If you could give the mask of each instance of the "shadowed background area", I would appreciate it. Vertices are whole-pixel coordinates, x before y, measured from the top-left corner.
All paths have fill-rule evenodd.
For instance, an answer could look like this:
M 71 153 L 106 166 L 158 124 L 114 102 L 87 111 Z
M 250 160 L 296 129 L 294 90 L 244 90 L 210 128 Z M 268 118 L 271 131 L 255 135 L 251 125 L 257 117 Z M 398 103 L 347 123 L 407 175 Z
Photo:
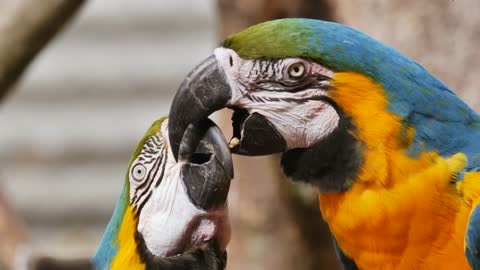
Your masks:
M 131 1 L 104 0 L 88 2 L 70 25 L 39 55 L 20 82 L 2 102 L 0 109 L 0 190 L 24 221 L 27 238 L 34 252 L 67 258 L 84 257 L 94 254 L 122 187 L 127 163 L 132 150 L 152 121 L 167 112 L 175 90 L 191 67 L 210 54 L 212 49 L 227 35 L 264 20 L 286 17 L 310 17 L 338 21 L 360 30 L 394 47 L 420 63 L 455 90 L 472 106 L 480 108 L 479 73 L 480 65 L 480 18 L 476 15 L 480 9 L 480 1 L 457 1 L 403 0 L 387 1 L 367 0 L 356 3 L 346 0 L 304 0 L 300 1 L 268 0 L 197 1 L 193 0 L 147 0 Z M 236 178 L 233 183 L 229 199 L 233 229 L 233 236 L 229 251 L 228 269 L 334 269 L 338 267 L 333 255 L 330 237 L 318 211 L 316 193 L 311 187 L 289 183 L 279 174 L 276 157 L 246 159 L 235 157 Z M 215 116 L 228 132 L 230 115 L 225 112 Z

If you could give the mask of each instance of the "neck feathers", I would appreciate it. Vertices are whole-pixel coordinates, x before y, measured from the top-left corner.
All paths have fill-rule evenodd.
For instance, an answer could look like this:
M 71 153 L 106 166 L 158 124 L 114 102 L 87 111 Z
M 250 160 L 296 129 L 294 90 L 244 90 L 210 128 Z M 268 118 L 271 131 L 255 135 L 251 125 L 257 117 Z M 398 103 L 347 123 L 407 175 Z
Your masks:
M 417 107 L 416 103 L 409 103 L 404 105 L 405 113 L 398 113 L 390 110 L 392 98 L 382 85 L 361 74 L 350 72 L 335 74 L 332 83 L 332 89 L 329 94 L 341 119 L 339 126 L 329 137 L 317 145 L 304 149 L 296 149 L 288 151 L 283 155 L 282 164 L 286 175 L 295 179 L 309 182 L 318 186 L 322 192 L 340 192 L 348 190 L 355 181 L 375 183 L 384 187 L 392 184 L 391 174 L 392 166 L 401 167 L 405 164 L 399 160 L 420 160 L 423 154 L 436 153 L 443 157 L 447 157 L 462 151 L 468 158 L 468 165 L 467 170 L 476 170 L 480 165 L 480 155 L 475 156 L 480 148 L 480 121 L 477 115 L 467 107 L 463 107 L 462 103 L 458 103 L 455 108 L 447 108 L 452 112 L 447 119 L 446 113 L 433 115 L 424 113 L 418 109 L 412 109 L 407 106 Z M 445 95 L 456 100 L 453 93 L 446 91 Z
M 101 243 L 93 260 L 96 269 L 141 269 L 145 269 L 145 265 L 142 263 L 137 251 L 137 245 L 135 241 L 135 236 L 138 219 L 135 209 L 128 204 L 128 183 L 126 183 L 115 209 L 114 213 L 106 229 Z

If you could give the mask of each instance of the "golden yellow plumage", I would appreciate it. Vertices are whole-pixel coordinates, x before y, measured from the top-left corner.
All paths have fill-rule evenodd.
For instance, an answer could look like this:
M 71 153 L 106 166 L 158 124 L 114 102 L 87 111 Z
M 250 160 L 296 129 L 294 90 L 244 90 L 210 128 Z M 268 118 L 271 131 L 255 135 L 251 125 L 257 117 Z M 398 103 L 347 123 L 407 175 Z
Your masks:
M 363 75 L 352 73 L 339 73 L 334 78 L 335 91 L 332 97 L 349 114 L 358 130 L 354 134 L 364 143 L 364 164 L 348 192 L 325 194 L 320 194 L 320 207 L 323 215 L 343 252 L 348 256 L 355 259 L 356 265 L 361 269 L 470 269 L 464 253 L 465 230 L 472 207 L 477 205 L 480 192 L 480 173 L 474 172 L 465 174 L 463 181 L 456 182 L 456 176 L 464 170 L 468 163 L 465 155 L 460 153 L 444 159 L 435 152 L 425 152 L 416 157 L 406 155 L 406 148 L 414 134 L 413 129 L 404 130 L 400 118 L 387 110 L 387 100 L 381 87 Z
M 134 238 L 138 222 L 138 218 L 135 213 L 133 206 L 129 205 L 126 210 L 121 225 L 119 232 L 115 240 L 118 245 L 118 251 L 116 255 L 113 259 L 111 265 L 111 270 L 145 270 L 146 268 L 139 255 L 137 248 L 137 244 Z

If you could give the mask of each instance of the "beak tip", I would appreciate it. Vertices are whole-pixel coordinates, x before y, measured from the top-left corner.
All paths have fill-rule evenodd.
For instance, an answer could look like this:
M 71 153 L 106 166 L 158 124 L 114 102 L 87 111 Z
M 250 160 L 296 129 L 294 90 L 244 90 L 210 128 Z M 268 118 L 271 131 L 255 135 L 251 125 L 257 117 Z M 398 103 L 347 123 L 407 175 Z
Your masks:
M 234 177 L 234 173 L 233 164 L 230 151 L 229 151 L 224 154 L 223 155 L 219 161 L 224 169 L 227 176 L 231 179 L 235 178 Z
M 178 162 L 178 148 L 176 149 L 175 150 L 172 144 L 171 148 L 173 156 L 175 160 L 175 162 Z

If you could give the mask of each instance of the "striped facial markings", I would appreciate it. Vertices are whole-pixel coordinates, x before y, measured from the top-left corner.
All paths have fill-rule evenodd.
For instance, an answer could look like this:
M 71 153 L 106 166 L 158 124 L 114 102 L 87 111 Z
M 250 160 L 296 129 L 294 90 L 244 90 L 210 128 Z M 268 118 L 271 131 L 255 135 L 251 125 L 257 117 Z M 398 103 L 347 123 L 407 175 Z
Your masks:
M 165 174 L 165 170 L 168 159 L 168 148 L 164 139 L 160 134 L 156 134 L 146 140 L 140 153 L 131 165 L 129 174 L 130 186 L 130 202 L 139 213 L 152 194 L 154 189 L 160 184 Z
M 269 58 L 247 59 L 241 58 L 234 50 L 220 47 L 214 50 L 214 54 L 227 79 L 231 92 L 231 97 L 227 104 L 229 108 L 246 110 L 250 115 L 259 114 L 266 118 L 283 138 L 287 145 L 287 149 L 306 148 L 316 144 L 323 140 L 337 128 L 340 117 L 334 105 L 329 102 L 328 98 L 332 91 L 335 72 L 308 58 L 293 58 L 273 59 Z M 241 131 L 239 136 L 243 136 Z
M 315 100 L 324 95 L 330 88 L 330 82 L 333 75 L 333 72 L 307 59 L 296 58 L 278 59 L 267 59 L 261 58 L 252 60 L 243 60 L 242 66 L 238 70 L 237 74 L 240 96 L 247 99 L 252 103 L 285 102 L 304 103 L 310 100 Z

